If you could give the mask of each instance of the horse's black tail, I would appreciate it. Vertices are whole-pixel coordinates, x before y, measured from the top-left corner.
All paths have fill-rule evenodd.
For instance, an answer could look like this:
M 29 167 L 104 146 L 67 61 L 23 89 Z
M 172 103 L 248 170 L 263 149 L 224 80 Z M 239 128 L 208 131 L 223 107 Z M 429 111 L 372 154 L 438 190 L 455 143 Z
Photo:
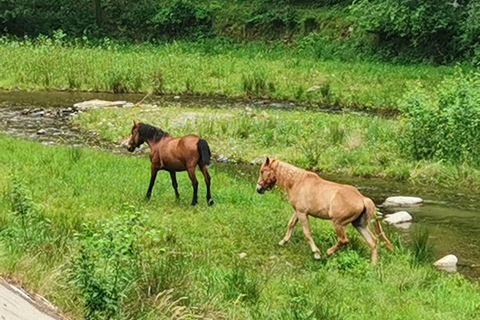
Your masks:
M 199 161 L 200 164 L 208 165 L 210 164 L 211 156 L 211 152 L 208 144 L 206 140 L 202 139 L 200 139 L 197 144 L 198 150 L 200 156 Z

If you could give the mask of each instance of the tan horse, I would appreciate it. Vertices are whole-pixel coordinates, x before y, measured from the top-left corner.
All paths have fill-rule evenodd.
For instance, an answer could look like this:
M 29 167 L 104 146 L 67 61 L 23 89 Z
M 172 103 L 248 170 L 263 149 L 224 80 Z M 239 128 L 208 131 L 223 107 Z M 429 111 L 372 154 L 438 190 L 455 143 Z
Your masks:
M 377 240 L 368 227 L 370 221 L 374 216 L 376 209 L 374 202 L 369 198 L 362 195 L 355 187 L 328 181 L 323 179 L 316 174 L 299 168 L 287 163 L 267 158 L 261 168 L 260 176 L 257 185 L 257 192 L 263 194 L 267 190 L 272 190 L 276 183 L 287 193 L 290 202 L 294 209 L 294 213 L 288 224 L 288 231 L 278 245 L 282 246 L 290 240 L 294 226 L 300 221 L 306 238 L 316 259 L 320 259 L 320 252 L 312 237 L 309 222 L 309 216 L 332 221 L 337 235 L 337 244 L 327 250 L 328 255 L 333 254 L 348 243 L 348 239 L 346 235 L 346 226 L 351 223 L 365 239 L 371 249 L 371 263 L 374 264 L 378 261 Z M 376 232 L 389 249 L 394 250 L 393 245 L 386 237 L 377 219 L 375 225 Z
M 169 134 L 154 126 L 142 123 L 138 123 L 134 122 L 131 139 L 128 143 L 127 149 L 132 152 L 146 141 L 151 150 L 150 156 L 151 164 L 151 175 L 150 184 L 146 196 L 149 200 L 159 170 L 164 170 L 170 173 L 173 188 L 177 199 L 179 198 L 178 187 L 176 176 L 176 172 L 187 171 L 194 190 L 193 196 L 192 205 L 198 204 L 198 183 L 195 173 L 197 164 L 204 176 L 207 189 L 207 202 L 210 206 L 214 204 L 211 194 L 210 187 L 211 178 L 208 171 L 208 166 L 210 163 L 211 153 L 207 141 L 195 135 L 190 135 L 178 138 L 174 138 Z

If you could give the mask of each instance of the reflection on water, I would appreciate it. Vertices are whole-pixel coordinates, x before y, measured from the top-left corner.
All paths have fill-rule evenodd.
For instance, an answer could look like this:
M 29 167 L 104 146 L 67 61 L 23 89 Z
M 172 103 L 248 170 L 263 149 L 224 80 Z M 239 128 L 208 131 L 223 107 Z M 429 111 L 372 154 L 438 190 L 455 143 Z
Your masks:
M 419 207 L 405 209 L 412 214 L 414 220 L 410 227 L 404 225 L 405 229 L 392 227 L 403 236 L 408 243 L 413 235 L 421 228 L 425 228 L 429 231 L 431 240 L 435 247 L 435 257 L 439 258 L 449 254 L 455 254 L 459 260 L 459 271 L 470 277 L 480 278 L 480 200 L 478 196 L 459 194 L 454 191 L 419 187 L 404 182 L 346 177 L 341 175 L 333 175 L 319 174 L 324 178 L 336 182 L 354 185 L 365 195 L 372 198 L 378 206 L 388 197 L 394 195 L 417 196 L 423 198 L 426 202 Z M 87 93 L 37 93 L 0 92 L 0 131 L 16 137 L 37 140 L 44 144 L 60 144 L 74 146 L 100 147 L 104 149 L 115 150 L 116 146 L 91 134 L 84 133 L 72 128 L 68 120 L 68 112 L 64 114 L 56 112 L 54 108 L 67 108 L 80 101 L 94 99 L 140 101 L 144 95 L 122 95 Z M 214 166 L 240 179 L 246 179 L 252 182 L 252 189 L 257 180 L 259 168 L 251 165 L 215 163 Z M 209 105 L 220 107 L 237 107 L 246 106 L 246 102 L 214 98 L 190 97 L 180 100 L 182 104 L 194 106 Z M 178 99 L 172 96 L 163 96 L 158 103 L 180 103 Z M 31 111 L 39 107 L 49 108 L 40 113 Z M 390 210 L 382 209 L 383 213 L 390 213 Z M 39 135 L 41 129 L 45 130 Z

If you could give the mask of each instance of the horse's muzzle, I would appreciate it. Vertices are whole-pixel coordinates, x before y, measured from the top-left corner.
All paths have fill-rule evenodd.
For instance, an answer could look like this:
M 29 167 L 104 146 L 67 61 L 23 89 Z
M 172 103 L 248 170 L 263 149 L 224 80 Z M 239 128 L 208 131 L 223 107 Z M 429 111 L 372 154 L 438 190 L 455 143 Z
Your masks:
M 133 152 L 135 149 L 135 147 L 131 145 L 129 145 L 128 144 L 127 149 L 129 152 Z
M 266 190 L 264 187 L 265 186 L 257 185 L 257 189 L 256 189 L 259 194 L 264 194 Z

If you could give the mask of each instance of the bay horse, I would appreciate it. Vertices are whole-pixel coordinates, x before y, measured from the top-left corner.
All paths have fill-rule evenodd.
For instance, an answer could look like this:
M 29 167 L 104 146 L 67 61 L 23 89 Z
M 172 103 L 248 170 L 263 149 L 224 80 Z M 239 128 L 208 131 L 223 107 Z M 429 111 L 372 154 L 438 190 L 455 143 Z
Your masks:
M 272 190 L 277 183 L 287 194 L 290 202 L 294 209 L 294 213 L 288 224 L 288 229 L 284 238 L 280 241 L 279 246 L 283 246 L 290 240 L 293 228 L 299 220 L 303 228 L 303 232 L 311 248 L 315 259 L 320 259 L 320 252 L 312 237 L 309 222 L 309 216 L 332 221 L 337 237 L 337 243 L 327 250 L 327 255 L 332 255 L 349 242 L 346 233 L 346 226 L 351 223 L 364 238 L 371 249 L 371 263 L 374 264 L 378 261 L 377 240 L 370 230 L 368 226 L 376 211 L 376 206 L 371 199 L 361 194 L 359 190 L 352 186 L 333 182 L 325 180 L 315 173 L 302 169 L 276 159 L 268 159 L 261 165 L 260 175 L 257 185 L 257 192 L 263 194 L 268 190 Z M 378 220 L 375 220 L 375 230 L 379 237 L 389 249 L 394 250 L 393 245 L 386 237 Z
M 147 199 L 150 199 L 152 191 L 158 171 L 162 170 L 169 171 L 176 198 L 179 199 L 178 186 L 176 178 L 176 172 L 187 171 L 193 187 L 193 199 L 191 204 L 194 206 L 198 203 L 198 183 L 195 172 L 197 164 L 204 176 L 207 189 L 207 202 L 209 206 L 214 204 L 211 194 L 210 186 L 211 178 L 208 171 L 208 166 L 210 163 L 211 153 L 207 141 L 195 135 L 189 135 L 179 138 L 175 138 L 166 132 L 149 124 L 134 122 L 134 124 L 131 132 L 132 134 L 127 146 L 128 151 L 132 152 L 146 141 L 151 151 L 150 155 L 151 165 L 151 177 L 149 187 L 146 195 Z

